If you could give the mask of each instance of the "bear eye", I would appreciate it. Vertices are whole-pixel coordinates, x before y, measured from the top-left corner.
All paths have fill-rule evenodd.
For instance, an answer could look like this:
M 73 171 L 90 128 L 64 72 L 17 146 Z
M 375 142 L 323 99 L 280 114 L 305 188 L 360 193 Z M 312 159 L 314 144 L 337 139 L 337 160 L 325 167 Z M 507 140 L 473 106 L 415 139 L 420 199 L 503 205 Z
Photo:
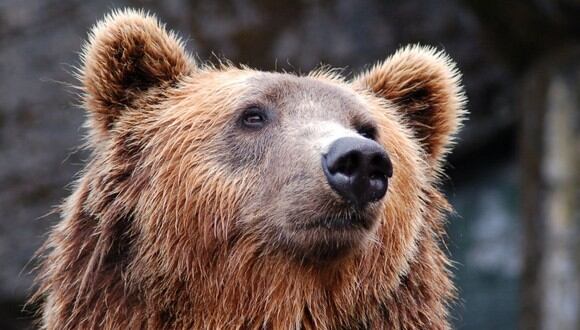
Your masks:
M 376 140 L 377 134 L 377 128 L 371 125 L 365 125 L 363 126 L 362 126 L 357 129 L 357 133 L 363 137 L 367 139 L 374 140 Z
M 253 106 L 246 109 L 243 113 L 241 117 L 241 122 L 244 127 L 254 129 L 259 129 L 265 126 L 267 119 L 266 112 L 262 109 L 256 106 Z

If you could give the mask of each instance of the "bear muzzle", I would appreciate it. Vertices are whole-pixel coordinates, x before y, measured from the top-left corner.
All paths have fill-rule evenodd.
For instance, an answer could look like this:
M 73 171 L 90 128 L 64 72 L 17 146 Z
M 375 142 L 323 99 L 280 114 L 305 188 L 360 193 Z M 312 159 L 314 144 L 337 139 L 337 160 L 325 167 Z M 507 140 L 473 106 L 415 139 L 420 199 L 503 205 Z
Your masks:
M 385 196 L 388 186 L 388 179 L 393 175 L 393 168 L 389 157 L 383 147 L 373 140 L 360 137 L 344 137 L 338 139 L 331 144 L 327 153 L 322 155 L 322 167 L 330 187 L 344 200 L 360 210 L 370 203 L 378 201 Z

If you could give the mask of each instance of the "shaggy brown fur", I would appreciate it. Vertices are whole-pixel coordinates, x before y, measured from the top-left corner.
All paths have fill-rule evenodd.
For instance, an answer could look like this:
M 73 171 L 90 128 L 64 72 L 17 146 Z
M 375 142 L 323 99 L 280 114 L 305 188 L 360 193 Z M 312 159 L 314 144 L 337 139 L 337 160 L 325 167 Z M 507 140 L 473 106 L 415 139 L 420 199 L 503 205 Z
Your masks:
M 229 66 L 205 67 L 196 64 L 184 50 L 181 43 L 151 16 L 131 10 L 113 12 L 94 27 L 82 57 L 80 79 L 84 88 L 92 157 L 62 209 L 62 221 L 54 228 L 46 245 L 36 298 L 43 300 L 42 327 L 49 329 L 226 329 L 268 328 L 275 329 L 448 329 L 447 305 L 455 294 L 442 247 L 444 214 L 451 209 L 437 187 L 443 161 L 464 114 L 464 100 L 457 71 L 446 55 L 425 47 L 407 47 L 350 82 L 333 73 L 318 71 L 306 76 L 262 72 Z M 368 228 L 333 234 L 321 228 L 306 232 L 288 229 L 307 224 L 315 217 L 355 212 L 340 203 L 321 173 L 319 152 L 311 145 L 338 125 L 353 134 L 357 125 L 374 125 L 377 129 L 376 141 L 389 153 L 394 169 L 386 197 L 370 206 L 364 215 L 375 224 Z M 260 132 L 239 130 L 237 117 L 244 108 L 258 104 L 272 110 L 271 126 Z M 331 242 L 344 245 L 346 252 L 336 256 L 308 256 L 317 249 L 332 250 Z

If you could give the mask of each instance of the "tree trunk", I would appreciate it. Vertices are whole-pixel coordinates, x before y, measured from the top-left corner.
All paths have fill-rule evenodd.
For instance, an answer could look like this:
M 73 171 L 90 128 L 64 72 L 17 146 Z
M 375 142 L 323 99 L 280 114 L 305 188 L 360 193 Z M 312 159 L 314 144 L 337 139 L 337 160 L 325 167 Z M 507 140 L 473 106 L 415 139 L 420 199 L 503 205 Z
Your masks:
M 521 329 L 540 329 L 575 330 L 580 328 L 580 244 L 577 238 L 580 233 L 580 64 L 577 60 L 580 56 L 580 49 L 567 49 L 543 60 L 532 69 L 526 78 L 520 103 L 522 119 L 521 135 L 522 187 L 522 218 L 524 231 L 524 270 L 522 280 L 522 311 L 520 319 Z

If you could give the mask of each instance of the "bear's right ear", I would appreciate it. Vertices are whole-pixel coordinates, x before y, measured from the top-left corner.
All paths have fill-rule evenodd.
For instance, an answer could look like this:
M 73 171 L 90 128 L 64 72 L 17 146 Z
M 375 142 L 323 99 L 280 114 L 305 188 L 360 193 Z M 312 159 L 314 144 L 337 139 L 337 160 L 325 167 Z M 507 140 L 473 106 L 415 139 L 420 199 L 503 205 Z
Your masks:
M 175 83 L 181 78 L 192 73 L 195 67 L 194 61 L 186 52 L 182 43 L 172 32 L 168 32 L 162 24 L 152 15 L 130 9 L 113 11 L 93 27 L 81 55 L 82 63 L 79 75 L 85 94 L 85 105 L 89 111 L 96 129 L 103 132 L 111 129 L 120 113 L 151 88 L 169 86 Z

